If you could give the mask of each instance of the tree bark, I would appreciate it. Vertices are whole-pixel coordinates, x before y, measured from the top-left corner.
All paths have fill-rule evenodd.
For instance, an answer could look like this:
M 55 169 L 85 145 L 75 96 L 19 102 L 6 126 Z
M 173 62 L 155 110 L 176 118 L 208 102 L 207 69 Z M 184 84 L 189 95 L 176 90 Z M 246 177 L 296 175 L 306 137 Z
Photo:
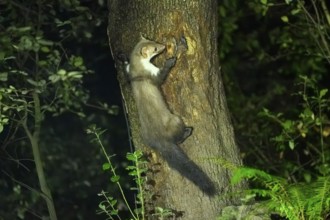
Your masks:
M 215 219 L 220 213 L 224 206 L 237 203 L 236 189 L 230 185 L 231 172 L 223 165 L 228 164 L 232 166 L 242 165 L 235 141 L 233 130 L 229 117 L 219 66 L 217 37 L 218 25 L 218 9 L 216 0 L 194 0 L 190 1 L 174 0 L 146 0 L 142 1 L 132 0 L 109 0 L 109 22 L 108 33 L 111 51 L 115 60 L 125 106 L 129 117 L 134 145 L 137 149 L 142 148 L 145 152 L 151 150 L 143 145 L 139 133 L 139 124 L 136 108 L 129 85 L 124 76 L 124 66 L 116 57 L 122 53 L 128 55 L 139 40 L 141 34 L 148 39 L 162 43 L 167 42 L 174 38 L 177 42 L 183 36 L 187 43 L 187 50 L 178 54 L 178 59 L 162 87 L 165 99 L 173 113 L 182 117 L 186 125 L 194 128 L 193 133 L 180 147 L 185 151 L 189 158 L 202 168 L 215 184 L 217 188 L 217 196 L 210 197 L 203 193 L 193 184 L 173 170 L 158 156 L 156 152 L 152 152 L 152 157 L 150 165 L 156 172 L 147 178 L 152 178 L 152 187 L 146 186 L 152 191 L 154 200 L 149 202 L 155 207 L 170 208 L 184 219 Z M 162 54 L 159 59 L 165 59 Z

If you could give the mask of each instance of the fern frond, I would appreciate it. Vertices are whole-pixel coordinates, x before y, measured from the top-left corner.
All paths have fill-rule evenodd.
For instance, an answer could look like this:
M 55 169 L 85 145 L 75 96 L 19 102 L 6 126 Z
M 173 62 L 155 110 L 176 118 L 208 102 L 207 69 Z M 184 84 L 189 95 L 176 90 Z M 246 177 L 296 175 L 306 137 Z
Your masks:
M 292 203 L 293 211 L 289 213 L 288 212 L 284 214 L 290 219 L 306 219 L 305 216 L 305 211 L 306 203 L 308 200 L 306 196 L 305 184 L 292 184 L 287 186 L 288 200 Z
M 243 167 L 235 170 L 232 179 L 233 184 L 240 182 L 244 179 L 248 179 L 260 184 L 264 187 L 262 188 L 246 190 L 248 194 L 258 195 L 263 198 L 268 199 L 262 203 L 268 208 L 268 209 L 288 218 L 290 220 L 323 220 L 330 212 L 330 177 L 321 177 L 311 183 L 304 183 L 292 184 L 282 178 L 271 175 L 263 171 L 252 168 Z
M 329 206 L 330 196 L 330 177 L 321 177 L 319 178 L 309 186 L 311 193 L 307 199 L 306 212 L 310 219 L 323 219 L 330 210 L 330 204 Z
M 256 168 L 243 167 L 239 167 L 241 168 L 237 168 L 233 173 L 233 177 L 232 175 L 231 182 L 232 184 L 236 184 L 244 179 L 254 180 L 255 181 L 266 184 L 268 183 L 279 182 L 285 182 L 285 180 L 281 178 L 273 176 L 261 170 L 255 169 Z

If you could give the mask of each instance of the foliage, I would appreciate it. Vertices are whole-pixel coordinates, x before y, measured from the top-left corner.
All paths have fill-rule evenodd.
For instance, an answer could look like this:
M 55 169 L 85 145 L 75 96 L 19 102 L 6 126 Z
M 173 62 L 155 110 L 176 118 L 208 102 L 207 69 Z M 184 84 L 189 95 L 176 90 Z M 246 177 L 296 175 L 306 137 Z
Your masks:
M 45 209 L 40 198 L 44 197 L 48 187 L 40 192 L 36 180 L 34 162 L 37 167 L 39 180 L 43 175 L 39 169 L 46 166 L 46 172 L 56 175 L 48 175 L 50 187 L 56 189 L 55 195 L 61 195 L 64 191 L 68 192 L 73 188 L 77 189 L 77 185 L 90 186 L 89 180 L 84 173 L 66 187 L 63 187 L 63 180 L 68 178 L 67 171 L 72 172 L 83 158 L 75 159 L 67 159 L 70 150 L 82 146 L 82 138 L 77 140 L 77 134 L 73 134 L 73 126 L 69 123 L 73 121 L 79 125 L 79 119 L 74 119 L 73 114 L 65 122 L 67 126 L 63 127 L 63 120 L 59 124 L 54 117 L 73 113 L 86 121 L 86 105 L 91 106 L 88 102 L 90 96 L 84 85 L 83 78 L 92 73 L 86 66 L 84 59 L 78 54 L 81 46 L 76 49 L 74 45 L 78 42 L 82 43 L 91 38 L 94 30 L 101 22 L 101 18 L 92 19 L 95 14 L 88 7 L 84 6 L 78 1 L 46 1 L 42 0 L 30 1 L 5 1 L 0 2 L 0 124 L 1 188 L 1 205 L 0 218 L 11 219 L 22 219 L 40 217 L 45 216 Z M 60 211 L 68 220 L 73 209 L 71 204 L 62 205 L 68 202 L 68 196 L 62 200 Z M 99 108 L 113 114 L 116 110 L 102 104 Z M 80 199 L 88 194 L 75 192 Z M 81 219 L 81 214 L 77 213 L 74 219 Z M 40 157 L 40 152 L 44 153 L 45 157 Z M 93 150 L 89 149 L 89 156 Z M 88 174 L 95 175 L 95 171 Z M 62 137 L 58 136 L 60 130 Z M 40 186 L 44 185 L 42 180 Z M 28 147 L 32 146 L 33 151 Z M 77 210 L 78 204 L 75 204 Z
M 103 153 L 106 157 L 107 161 L 107 163 L 103 164 L 103 170 L 110 170 L 113 176 L 111 178 L 111 182 L 116 183 L 127 208 L 132 216 L 133 219 L 138 219 L 138 216 L 135 215 L 130 206 L 127 200 L 122 187 L 119 181 L 121 177 L 117 175 L 115 169 L 110 160 L 111 156 L 108 156 L 108 155 L 100 139 L 100 135 L 106 131 L 102 131 L 94 126 L 92 126 L 87 130 L 87 134 L 92 134 L 96 137 L 92 140 L 95 142 L 101 147 Z M 103 193 L 100 195 L 105 196 L 106 200 L 100 203 L 99 207 L 102 211 L 98 213 L 105 213 L 111 220 L 113 215 L 118 217 L 120 220 L 120 216 L 118 214 L 118 210 L 115 206 L 117 202 L 113 197 L 107 196 Z M 134 173 L 135 175 L 140 176 L 141 172 L 140 174 Z M 137 181 L 142 183 L 142 180 Z
M 55 15 L 55 9 L 53 5 L 49 3 L 38 1 L 36 5 L 25 5 L 22 3 L 7 1 L 3 10 L 3 16 L 1 19 L 5 26 L 0 39 L 1 53 L 1 89 L 0 93 L 1 101 L 1 112 L 2 118 L 0 128 L 3 131 L 3 126 L 11 122 L 18 122 L 22 119 L 24 114 L 33 111 L 32 93 L 35 92 L 40 97 L 42 114 L 49 112 L 56 116 L 66 111 L 72 111 L 83 117 L 84 113 L 81 110 L 81 105 L 87 101 L 89 95 L 82 89 L 82 79 L 83 75 L 89 73 L 84 64 L 83 59 L 79 56 L 71 54 L 64 50 L 62 40 L 63 37 L 72 34 L 59 22 L 59 18 L 47 16 L 48 13 Z M 18 22 L 16 13 L 21 12 L 17 8 L 30 6 L 27 11 L 21 22 Z M 48 28 L 58 28 L 58 36 L 47 36 L 49 32 Z M 42 27 L 56 20 L 57 27 Z
M 306 182 L 310 182 L 311 180 L 319 175 L 324 176 L 328 176 L 330 173 L 330 149 L 329 142 L 324 141 L 330 134 L 330 122 L 328 116 L 330 112 L 330 99 L 327 89 L 318 89 L 315 81 L 306 77 L 302 77 L 302 90 L 296 94 L 301 97 L 302 103 L 301 108 L 298 108 L 298 118 L 292 119 L 285 118 L 284 113 L 272 114 L 266 108 L 261 115 L 265 116 L 276 122 L 281 128 L 281 133 L 272 138 L 278 149 L 282 151 L 282 152 L 298 150 L 304 152 L 304 161 L 297 160 L 293 161 L 289 159 L 285 159 L 285 165 L 293 173 L 287 173 L 287 176 L 291 178 L 303 177 Z
M 35 17 L 22 19 L 22 23 L 12 21 L 13 17 L 2 17 L 5 23 L 11 24 L 3 30 L 4 35 L 0 38 L 1 56 L 1 78 L 0 99 L 1 103 L 0 110 L 1 115 L 0 120 L 0 133 L 3 131 L 5 126 L 12 123 L 17 128 L 22 127 L 28 139 L 27 143 L 31 146 L 35 163 L 41 191 L 39 195 L 45 198 L 47 205 L 50 219 L 54 220 L 57 219 L 54 205 L 51 193 L 48 187 L 42 164 L 42 158 L 40 152 L 40 140 L 41 124 L 47 112 L 57 115 L 69 110 L 74 111 L 83 116 L 81 110 L 81 103 L 86 102 L 88 95 L 82 90 L 82 80 L 83 74 L 88 73 L 81 57 L 65 54 L 60 43 L 47 38 L 41 28 L 42 26 L 50 17 L 43 17 L 45 9 L 39 1 L 35 8 L 31 8 L 31 14 L 35 13 Z M 12 2 L 8 2 L 7 6 L 4 10 L 5 14 L 10 15 L 11 11 L 16 5 Z
M 233 116 L 233 121 L 239 144 L 243 152 L 243 156 L 246 164 L 264 168 L 287 178 L 300 180 L 303 175 L 306 180 L 313 175 L 315 166 L 321 165 L 322 157 L 328 155 L 329 141 L 327 134 L 329 120 L 328 95 L 325 88 L 329 87 L 330 78 L 328 73 L 330 52 L 328 43 L 325 39 L 329 36 L 329 27 L 328 13 L 324 7 L 324 1 L 287 1 L 277 0 L 265 1 L 255 0 L 246 2 L 224 1 L 220 8 L 221 25 L 220 52 L 224 82 L 226 87 L 228 104 Z M 291 126 L 291 130 L 296 132 L 290 138 L 282 133 L 283 126 Z M 324 93 L 321 104 L 322 110 L 320 115 L 316 106 L 319 93 Z M 323 137 L 319 131 L 320 123 L 310 118 L 314 115 L 322 121 Z M 307 138 L 303 137 L 302 129 L 308 129 Z M 280 116 L 280 122 L 274 124 L 275 118 L 270 116 Z M 284 138 L 281 143 L 271 136 Z M 296 94 L 297 89 L 301 91 L 300 94 Z M 307 97 L 309 104 L 303 100 Z M 309 108 L 311 112 L 303 112 Z M 306 88 L 303 92 L 304 83 Z M 304 106 L 300 107 L 302 101 Z M 228 15 L 232 19 L 227 19 Z M 297 126 L 301 126 L 300 131 Z M 322 140 L 323 144 L 319 145 Z M 323 151 L 319 149 L 323 147 Z
M 273 176 L 261 170 L 244 167 L 236 170 L 232 178 L 232 183 L 235 184 L 246 178 L 256 183 L 260 184 L 260 188 L 247 190 L 246 194 L 255 195 L 267 200 L 263 201 L 264 206 L 268 208 L 270 211 L 278 213 L 282 216 L 286 217 L 290 220 L 302 220 L 309 219 L 311 220 L 324 219 L 330 214 L 330 177 L 328 176 L 319 178 L 309 183 L 296 183 L 292 184 L 288 181 L 280 177 Z
M 105 171 L 109 170 L 112 175 L 111 182 L 116 184 L 119 190 L 126 207 L 129 211 L 131 215 L 130 218 L 136 220 L 141 219 L 145 219 L 146 211 L 144 202 L 145 200 L 145 196 L 148 196 L 148 192 L 144 189 L 145 179 L 143 176 L 147 172 L 146 165 L 147 161 L 143 158 L 143 154 L 141 150 L 138 150 L 132 153 L 127 153 L 126 159 L 132 163 L 132 165 L 127 166 L 126 169 L 129 175 L 133 177 L 136 187 L 132 187 L 129 189 L 133 192 L 136 192 L 136 198 L 135 205 L 138 207 L 133 210 L 127 200 L 122 186 L 120 182 L 120 176 L 116 174 L 115 168 L 111 162 L 111 156 L 108 155 L 99 137 L 106 131 L 96 128 L 93 124 L 87 131 L 87 133 L 96 136 L 92 141 L 97 143 L 101 148 L 103 153 L 106 157 L 107 162 L 103 164 L 103 170 Z M 98 195 L 105 199 L 98 205 L 100 210 L 97 214 L 105 214 L 109 217 L 106 219 L 114 219 L 114 217 L 121 219 L 120 214 L 119 216 L 118 202 L 115 198 L 109 195 L 110 194 L 103 191 Z M 167 216 L 172 216 L 172 211 L 158 207 L 156 209 L 157 211 L 154 215 L 162 219 Z
M 220 8 L 221 23 L 220 28 L 220 54 L 229 107 L 233 115 L 233 121 L 245 164 L 267 170 L 267 173 L 259 170 L 245 168 L 237 170 L 241 175 L 250 179 L 255 183 L 262 183 L 263 189 L 257 188 L 259 196 L 268 198 L 270 206 L 276 206 L 278 212 L 292 219 L 317 219 L 326 216 L 330 206 L 325 202 L 328 195 L 329 171 L 330 144 L 329 139 L 329 89 L 330 84 L 329 71 L 330 58 L 329 42 L 330 19 L 327 1 L 311 1 L 255 0 L 246 2 L 230 1 L 222 1 Z M 276 173 L 274 177 L 268 173 Z M 312 210 L 316 204 L 318 209 Z

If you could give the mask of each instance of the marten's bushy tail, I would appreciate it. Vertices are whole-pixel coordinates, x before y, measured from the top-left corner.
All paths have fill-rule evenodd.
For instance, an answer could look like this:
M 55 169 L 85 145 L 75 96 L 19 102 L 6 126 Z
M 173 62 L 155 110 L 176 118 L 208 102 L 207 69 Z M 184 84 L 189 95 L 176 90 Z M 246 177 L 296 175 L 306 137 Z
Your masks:
M 175 144 L 171 143 L 167 143 L 157 149 L 163 158 L 166 160 L 170 167 L 176 170 L 183 176 L 188 179 L 201 189 L 200 190 L 210 196 L 214 196 L 216 192 L 216 189 L 214 184 L 211 180 L 200 167 L 191 160 L 189 158 L 181 148 Z

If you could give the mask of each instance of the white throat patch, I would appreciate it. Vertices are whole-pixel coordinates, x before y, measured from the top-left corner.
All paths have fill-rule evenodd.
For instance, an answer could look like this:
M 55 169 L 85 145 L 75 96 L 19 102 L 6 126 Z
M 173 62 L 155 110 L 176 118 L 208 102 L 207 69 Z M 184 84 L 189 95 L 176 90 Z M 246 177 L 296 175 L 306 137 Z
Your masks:
M 149 59 L 142 59 L 141 62 L 145 70 L 149 71 L 151 74 L 152 75 L 157 76 L 160 70 L 156 66 L 151 63 Z

